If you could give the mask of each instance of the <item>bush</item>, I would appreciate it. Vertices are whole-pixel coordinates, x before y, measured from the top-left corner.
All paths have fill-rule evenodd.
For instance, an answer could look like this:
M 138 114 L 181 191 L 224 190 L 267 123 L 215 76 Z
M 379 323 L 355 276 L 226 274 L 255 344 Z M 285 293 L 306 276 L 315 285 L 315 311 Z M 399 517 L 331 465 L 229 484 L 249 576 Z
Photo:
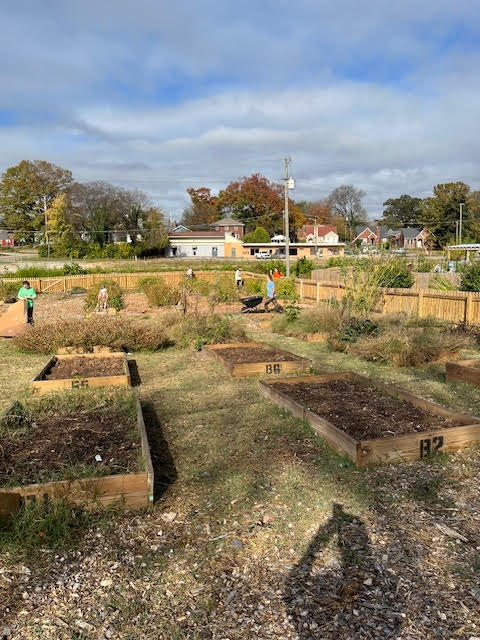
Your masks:
M 428 287 L 435 290 L 452 291 L 457 289 L 454 283 L 453 283 L 445 277 L 440 275 L 434 274 L 429 280 Z
M 86 273 L 86 270 L 81 267 L 78 263 L 72 262 L 73 263 L 68 263 L 64 264 L 63 269 L 64 276 L 65 275 L 81 275 Z
M 300 258 L 302 259 L 297 260 L 293 266 L 292 270 L 294 274 L 298 277 L 303 275 L 310 276 L 312 271 L 315 267 L 314 262 L 310 260 L 305 257 Z
M 141 289 L 146 296 L 149 302 L 153 306 L 172 306 L 178 304 L 181 298 L 181 293 L 179 289 L 169 285 L 161 278 L 150 277 L 141 279 L 139 283 Z
M 233 319 L 227 316 L 221 316 L 217 314 L 193 313 L 180 317 L 176 315 L 170 319 L 175 321 L 171 329 L 172 338 L 179 342 L 182 346 L 194 346 L 195 350 L 200 350 L 204 345 L 211 344 L 233 342 L 243 342 L 247 341 L 247 336 L 242 322 L 238 319 Z
M 480 292 L 480 263 L 473 263 L 462 268 L 461 277 L 460 289 L 464 291 L 476 292 Z
M 277 297 L 278 298 L 283 300 L 287 300 L 291 302 L 295 302 L 299 299 L 296 290 L 295 278 L 293 277 L 288 278 L 284 277 L 277 280 L 274 280 Z M 266 283 L 265 286 L 266 289 Z
M 270 243 L 271 239 L 269 234 L 264 227 L 257 227 L 254 231 L 246 234 L 243 239 L 243 242 L 250 243 Z
M 376 334 L 378 331 L 378 325 L 374 323 L 368 318 L 361 318 L 350 317 L 343 321 L 339 329 L 332 337 L 332 346 L 336 346 L 338 350 L 344 350 L 348 344 L 355 343 L 361 336 L 370 336 Z
M 209 282 L 209 281 L 197 278 L 185 278 L 180 284 L 180 290 L 184 291 L 189 295 L 208 296 L 211 292 L 213 288 L 213 283 Z
M 229 302 L 233 302 L 239 300 L 239 294 L 234 279 L 228 275 L 220 276 L 215 282 L 212 287 L 209 295 L 209 299 L 212 305 Z
M 273 273 L 276 267 L 280 273 L 285 274 L 285 260 L 277 259 L 273 259 L 266 261 L 258 260 L 255 264 L 250 267 L 256 272 L 267 274 L 268 273 Z
M 140 350 L 155 351 L 166 348 L 172 344 L 162 326 L 144 323 L 135 325 L 126 319 L 101 316 L 76 320 L 65 320 L 26 327 L 22 332 L 13 339 L 14 343 L 22 350 L 47 354 L 56 352 L 62 346 L 80 347 L 89 352 L 96 345 L 110 347 L 115 350 L 136 351 Z
M 422 256 L 418 258 L 416 266 L 416 271 L 420 273 L 428 273 L 432 271 L 434 267 L 434 262 Z
M 4 281 L 0 283 L 0 300 L 5 301 L 11 300 L 17 297 L 18 292 L 20 287 L 20 283 Z
M 409 270 L 406 262 L 394 259 L 384 264 L 379 266 L 378 283 L 378 287 L 397 288 L 411 288 L 415 282 L 414 277 Z
M 113 280 L 106 279 L 106 280 L 97 283 L 88 288 L 87 293 L 87 299 L 84 307 L 88 310 L 92 310 L 96 308 L 98 304 L 98 295 L 100 290 L 104 285 L 107 289 L 109 298 L 108 302 L 109 306 L 119 311 L 123 308 L 123 293 L 119 284 Z
M 440 331 L 431 327 L 425 327 L 421 329 L 414 329 L 400 326 L 388 329 L 375 336 L 361 338 L 347 349 L 349 353 L 371 361 L 390 363 L 396 366 L 407 366 L 414 367 L 456 356 L 460 350 L 471 347 L 474 343 L 473 338 L 467 335 L 449 331 Z
M 308 334 L 313 333 L 332 333 L 337 331 L 341 323 L 341 314 L 339 310 L 328 307 L 318 307 L 301 311 L 296 319 L 291 322 L 287 316 L 277 316 L 272 320 L 271 327 L 273 331 L 284 335 L 296 337 L 304 337 Z

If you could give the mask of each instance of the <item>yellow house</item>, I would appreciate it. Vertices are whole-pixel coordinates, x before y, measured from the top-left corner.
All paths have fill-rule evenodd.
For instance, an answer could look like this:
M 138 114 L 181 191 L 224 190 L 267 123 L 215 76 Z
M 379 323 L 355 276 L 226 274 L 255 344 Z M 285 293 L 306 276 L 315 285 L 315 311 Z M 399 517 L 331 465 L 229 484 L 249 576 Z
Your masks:
M 291 258 L 298 259 L 305 257 L 311 259 L 318 257 L 322 257 L 326 258 L 334 256 L 342 257 L 344 253 L 345 244 L 338 242 L 319 242 L 315 245 L 308 243 L 289 243 L 289 253 Z M 280 258 L 285 257 L 285 242 L 269 243 L 243 243 L 243 258 L 248 259 L 254 258 L 259 254 L 265 255 L 268 254 L 273 258 L 279 257 Z

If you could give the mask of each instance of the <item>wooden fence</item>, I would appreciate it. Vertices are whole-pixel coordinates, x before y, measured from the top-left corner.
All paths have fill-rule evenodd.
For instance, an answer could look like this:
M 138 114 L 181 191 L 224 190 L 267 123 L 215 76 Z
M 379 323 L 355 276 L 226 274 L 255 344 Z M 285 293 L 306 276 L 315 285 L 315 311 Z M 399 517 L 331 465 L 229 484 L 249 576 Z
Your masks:
M 461 291 L 440 291 L 428 289 L 421 290 L 413 289 L 391 289 L 387 288 L 382 291 L 381 309 L 383 314 L 403 313 L 423 317 L 431 316 L 455 323 L 480 324 L 480 294 Z M 311 300 L 318 303 L 332 299 L 340 300 L 345 294 L 345 288 L 342 283 L 318 282 L 312 280 L 296 279 L 296 290 L 301 300 Z
M 55 293 L 68 292 L 78 287 L 87 289 L 94 284 L 107 280 L 115 280 L 123 290 L 133 290 L 138 289 L 140 280 L 149 277 L 154 277 L 163 279 L 168 285 L 178 285 L 185 277 L 185 271 L 180 272 L 147 272 L 125 273 L 91 274 L 37 278 L 33 277 L 28 279 L 32 287 L 39 293 Z M 195 272 L 196 278 L 201 280 L 214 281 L 219 275 L 223 275 L 228 272 L 216 271 L 205 271 L 203 272 Z M 25 278 L 3 278 L 0 282 L 17 282 L 20 284 Z M 229 272 L 233 277 L 233 273 Z

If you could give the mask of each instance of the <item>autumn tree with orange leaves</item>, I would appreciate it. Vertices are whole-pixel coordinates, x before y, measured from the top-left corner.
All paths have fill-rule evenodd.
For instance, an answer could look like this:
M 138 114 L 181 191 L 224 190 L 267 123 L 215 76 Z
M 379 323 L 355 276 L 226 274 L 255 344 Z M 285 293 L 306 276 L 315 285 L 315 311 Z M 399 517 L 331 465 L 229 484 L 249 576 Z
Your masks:
M 258 227 L 264 227 L 271 235 L 283 231 L 284 191 L 283 185 L 272 182 L 260 174 L 255 174 L 232 182 L 218 194 L 217 203 L 219 213 L 224 216 L 230 216 L 243 222 L 246 226 L 246 231 L 252 231 Z M 306 219 L 301 210 L 295 205 L 293 201 L 289 200 L 289 219 L 292 232 L 305 223 Z

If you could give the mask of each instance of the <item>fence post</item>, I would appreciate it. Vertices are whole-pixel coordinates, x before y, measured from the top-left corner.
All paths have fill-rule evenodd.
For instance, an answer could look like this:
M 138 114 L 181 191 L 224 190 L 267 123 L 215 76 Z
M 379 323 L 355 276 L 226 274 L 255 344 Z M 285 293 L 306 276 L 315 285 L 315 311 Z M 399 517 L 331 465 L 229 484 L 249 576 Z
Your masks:
M 300 299 L 304 298 L 303 297 L 303 281 L 304 280 L 300 279 Z
M 465 305 L 465 323 L 466 325 L 473 324 L 473 293 L 471 292 L 467 292 L 466 294 Z
M 418 317 L 423 317 L 424 298 L 423 291 L 420 290 L 418 293 L 418 298 L 417 313 Z
M 319 304 L 320 298 L 320 284 L 317 280 L 316 285 L 316 300 L 317 304 Z

